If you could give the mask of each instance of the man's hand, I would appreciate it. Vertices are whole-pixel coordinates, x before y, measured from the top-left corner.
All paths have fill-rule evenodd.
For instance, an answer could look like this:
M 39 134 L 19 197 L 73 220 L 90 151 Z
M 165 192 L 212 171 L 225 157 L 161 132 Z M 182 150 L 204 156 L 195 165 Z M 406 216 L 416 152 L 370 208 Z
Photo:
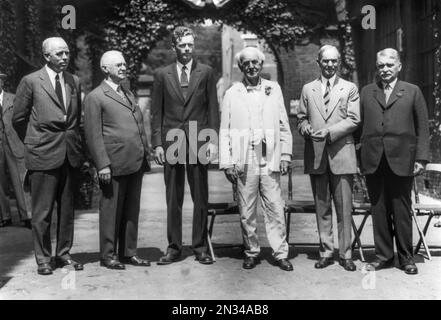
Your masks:
M 109 166 L 106 167 L 98 171 L 98 177 L 100 181 L 104 184 L 109 184 L 111 181 L 111 170 Z
M 164 150 L 161 146 L 157 146 L 155 149 L 154 154 L 155 152 L 154 159 L 156 163 L 156 164 L 160 165 L 164 165 L 165 161 L 165 155 Z
M 280 163 L 280 171 L 282 175 L 285 175 L 288 171 L 290 163 L 289 161 L 283 160 Z
M 317 131 L 311 135 L 312 140 L 317 141 L 321 141 L 325 140 L 328 136 L 329 134 L 329 130 L 327 129 L 322 129 L 318 131 Z
M 225 174 L 228 180 L 233 184 L 235 184 L 239 176 L 239 174 L 236 168 L 234 167 L 233 167 L 225 170 Z
M 414 176 L 416 176 L 420 174 L 424 171 L 425 167 L 422 163 L 417 161 L 416 163 L 415 161 L 414 168 L 414 173 L 413 171 Z
M 301 135 L 305 137 L 309 137 L 313 134 L 313 130 L 311 125 L 309 124 L 305 125 L 301 130 Z
M 209 142 L 206 154 L 208 162 L 211 162 L 216 158 L 217 154 L 217 146 L 214 144 Z

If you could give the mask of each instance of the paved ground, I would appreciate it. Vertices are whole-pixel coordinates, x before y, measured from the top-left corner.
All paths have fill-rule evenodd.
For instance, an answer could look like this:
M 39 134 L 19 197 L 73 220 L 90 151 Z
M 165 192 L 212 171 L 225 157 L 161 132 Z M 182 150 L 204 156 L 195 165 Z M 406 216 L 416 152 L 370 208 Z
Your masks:
M 0 299 L 195 299 L 401 299 L 441 299 L 441 251 L 437 249 L 432 250 L 433 260 L 429 261 L 417 255 L 418 276 L 408 276 L 396 268 L 373 273 L 366 273 L 357 253 L 354 254 L 358 271 L 350 273 L 345 271 L 337 264 L 322 270 L 313 269 L 313 264 L 318 257 L 316 246 L 291 245 L 290 258 L 294 266 L 294 272 L 285 272 L 272 265 L 271 253 L 264 235 L 263 224 L 259 224 L 262 243 L 262 263 L 252 270 L 241 269 L 242 257 L 241 248 L 215 249 L 217 260 L 215 264 L 207 266 L 195 262 L 189 247 L 185 251 L 186 257 L 180 262 L 167 266 L 158 266 L 154 263 L 150 268 L 127 267 L 126 271 L 111 271 L 99 266 L 98 255 L 98 216 L 96 210 L 89 212 L 77 212 L 75 224 L 75 244 L 72 250 L 74 258 L 85 263 L 85 271 L 79 272 L 58 268 L 53 275 L 45 277 L 37 275 L 31 242 L 31 231 L 17 227 L 0 228 Z M 161 171 L 156 170 L 144 177 L 139 232 L 139 255 L 156 262 L 166 249 L 166 220 L 163 178 Z M 213 240 L 215 247 L 224 244 L 241 243 L 241 235 L 237 216 L 219 217 L 215 225 Z M 315 215 L 296 215 L 292 221 L 291 243 L 317 243 Z M 231 200 L 231 188 L 221 172 L 210 172 L 210 202 Z M 310 198 L 309 179 L 297 171 L 293 178 L 295 198 Z M 184 241 L 187 246 L 191 241 L 191 203 L 189 191 L 187 189 L 184 206 Z M 441 229 L 430 227 L 428 239 L 429 244 L 440 245 Z M 364 244 L 373 244 L 370 218 L 362 238 Z M 373 258 L 373 251 L 366 252 L 368 260 Z M 285 190 L 287 185 L 286 177 L 283 182 Z

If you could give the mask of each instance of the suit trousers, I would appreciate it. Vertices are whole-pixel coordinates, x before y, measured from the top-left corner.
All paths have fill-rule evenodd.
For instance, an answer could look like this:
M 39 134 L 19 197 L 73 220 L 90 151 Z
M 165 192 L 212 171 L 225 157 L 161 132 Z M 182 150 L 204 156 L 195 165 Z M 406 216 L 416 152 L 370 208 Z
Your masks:
M 184 196 L 185 184 L 185 170 L 187 173 L 187 178 L 193 203 L 192 245 L 193 250 L 197 255 L 207 251 L 207 231 L 208 209 L 208 166 L 199 163 L 195 164 L 182 164 L 178 163 L 173 165 L 166 163 L 164 166 L 164 177 L 166 189 L 167 215 L 167 236 L 169 244 L 167 251 L 173 254 L 180 254 L 182 247 L 182 208 Z
M 268 241 L 273 251 L 273 255 L 276 260 L 283 259 L 288 257 L 289 246 L 286 240 L 286 225 L 284 211 L 284 202 L 281 195 L 280 180 L 280 172 L 270 172 L 266 164 L 261 162 L 256 153 L 251 148 L 248 152 L 248 162 L 244 168 L 244 172 L 237 181 L 237 192 L 238 204 L 240 212 L 242 233 L 245 250 L 245 255 L 249 257 L 257 257 L 260 253 L 260 249 L 257 231 L 257 204 L 259 196 L 261 200 L 265 227 Z
M 74 224 L 73 169 L 70 165 L 67 158 L 61 167 L 55 169 L 42 171 L 28 171 L 31 191 L 32 211 L 32 224 L 34 248 L 37 264 L 46 263 L 50 262 L 52 253 L 51 244 L 51 236 L 50 232 L 52 219 L 52 213 L 55 201 L 57 205 L 56 247 L 56 256 L 66 259 L 70 258 L 70 250 L 73 244 L 74 228 Z
M 144 174 L 144 166 L 139 170 L 132 174 L 120 176 L 113 176 L 110 184 L 100 184 L 101 193 L 99 216 L 100 252 L 100 260 L 111 259 L 118 254 L 120 258 L 135 256 L 137 252 L 138 224 L 140 208 L 140 200 L 143 176 Z
M 8 194 L 7 196 L 8 190 L 6 171 L 6 154 L 5 156 L 6 148 L 6 142 L 4 141 L 4 137 L 0 137 L 0 222 L 6 220 L 11 219 L 11 215 Z M 0 130 L 0 134 L 4 134 L 1 132 Z
M 377 258 L 382 261 L 392 261 L 394 257 L 393 238 L 395 235 L 395 239 L 399 261 L 400 265 L 413 263 L 412 238 L 411 195 L 413 180 L 413 176 L 397 176 L 391 169 L 386 159 L 384 153 L 378 168 L 373 174 L 366 175 L 366 181 L 369 195 L 372 206 L 372 212 L 374 239 L 375 249 Z
M 337 222 L 339 249 L 339 257 L 342 259 L 352 259 L 351 240 L 352 193 L 353 179 L 353 174 L 348 174 L 336 175 L 332 173 L 328 165 L 327 171 L 323 174 L 311 174 L 310 176 L 312 189 L 315 202 L 317 222 L 320 241 L 320 256 L 330 258 L 333 256 L 334 248 L 333 226 L 332 213 L 332 200 L 333 200 L 337 217 Z

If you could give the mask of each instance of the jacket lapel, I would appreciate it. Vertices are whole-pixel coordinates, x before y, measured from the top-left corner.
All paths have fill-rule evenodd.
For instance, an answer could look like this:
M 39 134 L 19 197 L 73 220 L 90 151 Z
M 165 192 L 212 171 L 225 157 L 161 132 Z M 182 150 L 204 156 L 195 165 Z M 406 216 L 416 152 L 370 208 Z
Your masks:
M 190 75 L 189 85 L 187 95 L 185 101 L 186 104 L 199 83 L 200 81 L 202 72 L 200 68 L 198 68 L 197 63 L 194 59 L 193 61 L 192 68 Z
M 401 84 L 401 81 L 398 80 L 390 96 L 386 106 L 386 109 L 390 108 L 399 98 L 403 96 L 403 93 L 404 89 Z
M 331 115 L 335 109 L 339 101 L 340 97 L 340 93 L 343 89 L 342 84 L 341 86 L 341 81 L 338 80 L 341 79 L 337 76 L 334 83 L 334 86 L 331 88 L 329 105 L 328 114 L 327 114 L 325 119 L 328 119 Z
M 69 113 L 70 113 L 72 97 L 72 93 L 75 92 L 75 85 L 74 81 L 73 76 L 69 73 L 64 72 L 63 75 L 65 83 L 66 101 L 66 108 L 68 112 Z
M 326 114 L 323 108 L 324 105 L 323 96 L 321 85 L 321 83 L 319 79 L 317 79 L 314 83 L 313 87 L 312 88 L 315 105 L 319 112 L 323 118 L 324 119 L 326 119 Z
M 112 89 L 103 79 L 103 81 L 101 84 L 104 94 L 117 102 L 130 109 L 131 110 L 132 110 L 132 106 L 129 101 L 124 101 L 117 93 L 114 89 Z
M 59 101 L 51 82 L 48 74 L 44 66 L 40 71 L 40 77 L 42 84 L 43 89 L 45 90 L 50 97 L 61 110 L 65 113 L 66 111 L 65 109 Z
M 378 102 L 383 109 L 386 107 L 385 95 L 383 89 L 378 81 L 374 90 L 374 97 Z
M 184 102 L 184 97 L 181 90 L 180 83 L 178 78 L 177 69 L 176 63 L 173 63 L 168 67 L 167 74 L 170 82 L 178 97 Z
M 13 107 L 13 96 L 11 94 L 4 92 L 3 95 L 3 101 L 2 106 L 3 110 L 3 114 L 5 114 L 8 109 Z

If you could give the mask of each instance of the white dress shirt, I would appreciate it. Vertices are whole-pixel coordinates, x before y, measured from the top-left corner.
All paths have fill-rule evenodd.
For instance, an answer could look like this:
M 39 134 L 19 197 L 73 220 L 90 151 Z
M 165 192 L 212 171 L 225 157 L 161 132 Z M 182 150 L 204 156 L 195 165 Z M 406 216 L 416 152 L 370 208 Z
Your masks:
M 190 80 L 190 71 L 191 73 L 192 64 L 193 60 L 191 60 L 185 65 L 187 69 L 185 72 L 186 72 L 188 81 Z M 177 65 L 176 63 L 177 69 L 178 79 L 180 82 L 182 70 L 182 67 L 185 66 L 178 61 L 177 60 Z
M 59 72 L 61 73 L 58 73 L 61 86 L 63 99 L 63 103 L 67 111 L 67 105 L 65 83 L 64 79 L 63 72 Z M 55 78 L 57 74 L 57 73 L 46 65 L 45 67 L 52 85 L 55 91 L 55 86 L 56 82 Z
M 328 79 L 323 76 L 320 77 L 322 92 L 323 96 L 324 95 L 326 91 L 327 83 L 329 80 L 330 84 L 331 91 L 335 83 L 336 78 L 336 74 L 335 74 L 329 79 Z
M 384 82 L 383 83 L 383 89 L 385 96 L 386 103 L 387 103 L 392 92 L 397 82 L 397 78 L 395 78 L 392 82 L 388 84 Z M 389 85 L 391 87 L 388 89 L 385 88 Z
M 3 97 L 4 93 L 3 95 L 4 90 L 3 89 L 0 93 L 0 105 L 3 106 Z

